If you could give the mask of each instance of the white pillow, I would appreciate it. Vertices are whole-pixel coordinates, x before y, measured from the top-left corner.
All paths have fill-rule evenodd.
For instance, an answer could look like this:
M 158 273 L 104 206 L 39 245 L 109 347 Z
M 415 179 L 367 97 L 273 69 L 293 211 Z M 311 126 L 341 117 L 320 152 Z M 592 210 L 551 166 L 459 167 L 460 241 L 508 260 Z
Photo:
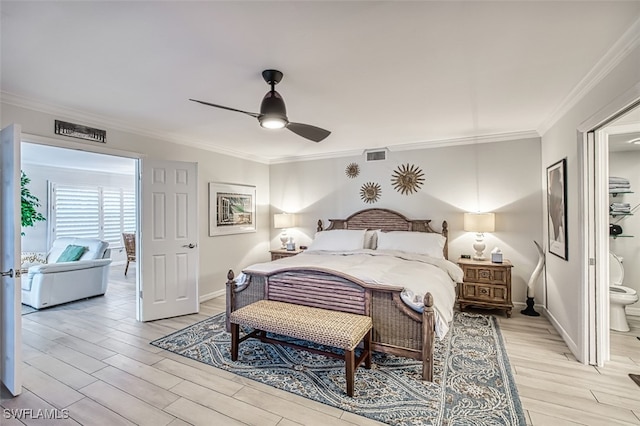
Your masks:
M 308 251 L 326 250 L 337 251 L 346 251 L 363 249 L 365 230 L 332 230 L 330 231 L 323 231 L 316 233 L 315 238 L 307 250 Z
M 436 258 L 444 258 L 443 252 L 444 246 L 446 242 L 446 238 L 440 234 L 435 233 L 400 231 L 393 231 L 389 232 L 378 232 L 377 250 L 397 250 L 427 255 Z

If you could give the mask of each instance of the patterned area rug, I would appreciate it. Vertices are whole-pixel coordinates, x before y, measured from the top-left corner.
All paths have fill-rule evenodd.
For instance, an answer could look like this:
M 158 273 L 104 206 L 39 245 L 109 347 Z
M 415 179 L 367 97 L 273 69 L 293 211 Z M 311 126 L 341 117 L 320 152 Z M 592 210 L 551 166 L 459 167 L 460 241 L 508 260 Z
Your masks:
M 435 354 L 434 379 L 433 383 L 421 381 L 421 363 L 411 359 L 378 353 L 373 354 L 374 367 L 370 370 L 361 367 L 356 370 L 354 398 L 348 397 L 345 392 L 344 361 L 296 349 L 263 343 L 256 339 L 250 339 L 240 344 L 238 362 L 230 361 L 230 335 L 225 330 L 223 313 L 152 342 L 155 346 L 234 373 L 338 408 L 393 425 L 526 425 L 525 419 L 496 317 L 465 313 L 456 313 L 450 331 L 442 341 L 437 340 Z

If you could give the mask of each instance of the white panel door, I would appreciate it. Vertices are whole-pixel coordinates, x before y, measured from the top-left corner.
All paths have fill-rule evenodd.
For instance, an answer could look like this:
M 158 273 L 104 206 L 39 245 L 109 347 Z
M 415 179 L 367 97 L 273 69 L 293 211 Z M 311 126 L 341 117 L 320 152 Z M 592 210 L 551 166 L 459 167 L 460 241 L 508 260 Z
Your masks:
M 199 312 L 198 283 L 198 260 L 199 256 L 198 239 L 197 164 L 182 162 L 141 159 L 141 194 L 138 248 L 140 255 L 138 276 L 141 290 L 138 299 L 138 320 L 148 321 Z
M 21 130 L 19 125 L 14 124 L 2 129 L 0 137 L 1 141 L 0 154 L 0 172 L 2 184 L 0 190 L 1 207 L 0 212 L 0 269 L 2 273 L 0 295 L 0 373 L 2 382 L 13 395 L 19 395 L 22 389 L 21 340 L 21 291 L 20 268 L 21 237 L 20 202 L 20 146 Z

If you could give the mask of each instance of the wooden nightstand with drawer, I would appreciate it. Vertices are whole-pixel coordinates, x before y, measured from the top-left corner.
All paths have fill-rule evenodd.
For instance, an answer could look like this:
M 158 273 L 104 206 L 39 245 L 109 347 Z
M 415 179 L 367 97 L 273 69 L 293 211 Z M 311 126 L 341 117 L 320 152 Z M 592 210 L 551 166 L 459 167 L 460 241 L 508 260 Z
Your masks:
M 298 249 L 290 251 L 291 250 L 281 249 L 276 249 L 274 250 L 270 250 L 271 255 L 271 259 L 272 261 L 283 258 L 294 256 L 302 252 L 302 250 Z
M 464 311 L 465 307 L 472 306 L 483 308 L 502 309 L 506 311 L 507 318 L 510 318 L 513 306 L 511 298 L 511 269 L 513 266 L 510 261 L 505 260 L 501 263 L 494 263 L 490 261 L 479 261 L 461 258 L 457 262 L 462 269 L 464 274 L 462 283 L 458 283 L 458 300 L 461 311 Z

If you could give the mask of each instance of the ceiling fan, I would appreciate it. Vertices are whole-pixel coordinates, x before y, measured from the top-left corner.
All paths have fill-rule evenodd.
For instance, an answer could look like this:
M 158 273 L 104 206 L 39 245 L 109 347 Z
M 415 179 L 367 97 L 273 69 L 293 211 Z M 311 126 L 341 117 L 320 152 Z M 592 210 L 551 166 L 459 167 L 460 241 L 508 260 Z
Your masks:
M 286 113 L 286 109 L 284 101 L 280 94 L 274 90 L 274 86 L 280 82 L 283 77 L 283 73 L 277 70 L 270 69 L 262 71 L 262 75 L 265 81 L 271 86 L 271 90 L 265 95 L 262 101 L 260 109 L 260 113 L 254 113 L 216 104 L 194 99 L 188 99 L 191 101 L 218 108 L 242 113 L 258 119 L 262 128 L 275 129 L 286 128 L 300 136 L 315 142 L 319 142 L 326 138 L 331 132 L 318 127 L 306 124 L 289 122 Z

